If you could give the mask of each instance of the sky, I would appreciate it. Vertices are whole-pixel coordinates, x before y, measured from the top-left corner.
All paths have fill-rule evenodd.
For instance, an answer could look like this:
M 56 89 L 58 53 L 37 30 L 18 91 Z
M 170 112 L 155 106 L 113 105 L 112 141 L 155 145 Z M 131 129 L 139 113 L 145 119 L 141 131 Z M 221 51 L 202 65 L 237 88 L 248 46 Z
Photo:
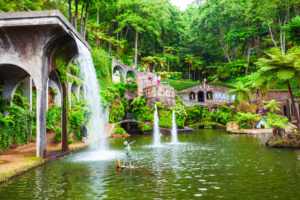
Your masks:
M 186 9 L 188 4 L 190 4 L 195 0 L 171 0 L 171 3 L 176 6 L 181 8 L 179 9 L 181 10 L 185 10 Z

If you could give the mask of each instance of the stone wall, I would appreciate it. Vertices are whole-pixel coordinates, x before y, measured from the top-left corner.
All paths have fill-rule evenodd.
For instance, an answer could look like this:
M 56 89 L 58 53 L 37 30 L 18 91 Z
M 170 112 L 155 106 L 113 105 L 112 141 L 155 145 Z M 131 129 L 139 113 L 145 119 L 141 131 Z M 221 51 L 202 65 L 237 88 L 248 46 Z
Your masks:
M 154 86 L 149 86 L 145 88 L 143 88 L 143 96 L 146 98 L 146 102 L 148 106 L 152 106 L 154 104 L 153 101 L 158 102 L 164 100 L 163 104 L 167 104 L 166 107 L 175 107 L 175 95 L 174 88 L 170 86 L 166 85 L 152 85 Z

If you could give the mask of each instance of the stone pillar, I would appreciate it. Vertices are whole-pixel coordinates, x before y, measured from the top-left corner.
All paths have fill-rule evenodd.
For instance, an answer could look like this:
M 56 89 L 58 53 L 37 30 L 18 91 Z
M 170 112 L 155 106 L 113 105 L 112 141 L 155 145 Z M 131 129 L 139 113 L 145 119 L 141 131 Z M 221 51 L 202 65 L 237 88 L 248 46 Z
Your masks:
M 67 94 L 69 98 L 68 99 L 69 103 L 69 107 L 71 107 L 71 89 L 72 83 L 71 83 L 67 81 L 67 87 L 66 85 L 67 91 L 68 94 Z
M 46 110 L 48 110 L 49 101 L 48 97 L 49 89 L 49 77 L 47 80 L 46 86 L 47 85 L 46 89 L 47 87 L 46 92 L 46 103 L 47 101 L 46 106 Z
M 138 86 L 138 96 L 141 96 L 142 88 L 142 84 L 143 84 L 140 80 L 140 72 L 138 69 L 138 75 L 136 76 L 138 76 L 137 80 Z
M 47 78 L 42 85 L 41 89 L 37 87 L 36 93 L 37 92 L 36 106 L 37 106 L 36 110 L 36 114 L 37 118 L 36 123 L 37 124 L 36 129 L 37 137 L 36 135 L 37 143 L 36 141 L 37 147 L 36 153 L 37 157 L 44 158 L 46 157 L 46 110 L 47 98 L 46 100 L 48 90 L 47 83 Z
M 79 88 L 76 84 L 72 84 L 71 90 L 71 92 L 72 90 L 75 95 L 78 101 L 79 101 Z
M 207 100 L 206 96 L 207 94 L 207 92 L 205 91 L 203 91 L 204 97 L 204 102 L 208 101 Z
M 26 77 L 28 78 L 24 79 L 23 84 L 23 97 L 26 97 L 28 102 L 30 105 L 30 110 L 32 110 L 32 78 L 30 77 Z

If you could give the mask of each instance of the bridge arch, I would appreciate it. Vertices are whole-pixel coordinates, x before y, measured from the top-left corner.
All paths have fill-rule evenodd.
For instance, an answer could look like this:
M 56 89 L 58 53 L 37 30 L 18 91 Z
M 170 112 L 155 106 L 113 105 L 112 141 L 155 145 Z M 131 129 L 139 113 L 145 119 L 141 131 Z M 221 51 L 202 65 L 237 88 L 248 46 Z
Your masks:
M 127 74 L 125 70 L 125 69 L 118 65 L 114 66 L 112 70 L 114 74 L 114 70 L 116 70 L 114 69 L 119 70 L 122 75 L 125 82 L 126 84 L 126 74 Z

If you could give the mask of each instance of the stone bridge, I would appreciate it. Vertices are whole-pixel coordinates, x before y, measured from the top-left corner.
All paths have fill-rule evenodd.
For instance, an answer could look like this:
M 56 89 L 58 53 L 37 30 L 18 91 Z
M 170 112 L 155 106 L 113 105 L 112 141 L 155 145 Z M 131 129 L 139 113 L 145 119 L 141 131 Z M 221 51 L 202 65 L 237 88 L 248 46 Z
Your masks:
M 152 127 L 153 127 L 153 124 L 149 122 L 142 122 L 137 120 L 127 119 L 129 120 L 125 120 L 115 123 L 115 125 L 117 125 L 125 123 L 134 123 L 143 124 L 147 124 Z
M 126 65 L 121 63 L 118 61 L 114 59 L 113 58 L 112 65 L 112 75 L 114 70 L 114 69 L 118 69 L 122 75 L 124 79 L 125 84 L 126 83 L 126 79 L 127 73 L 132 73 L 137 81 L 138 75 L 138 70 L 135 69 Z
M 85 92 L 85 88 L 77 86 L 71 83 L 60 81 L 60 72 L 57 66 L 57 62 L 59 61 L 67 66 L 77 57 L 78 53 L 77 46 L 74 37 L 78 38 L 89 50 L 89 45 L 60 12 L 55 9 L 50 11 L 41 11 L 19 12 L 0 13 L 0 73 L 4 83 L 2 93 L 2 99 L 9 99 L 14 93 L 19 84 L 23 84 L 23 96 L 28 97 L 29 104 L 33 103 L 31 94 L 33 87 L 37 92 L 36 107 L 36 122 L 37 126 L 36 128 L 37 148 L 36 155 L 43 158 L 46 154 L 46 118 L 48 87 L 56 88 L 62 95 L 53 101 L 64 106 L 62 108 L 62 150 L 68 150 L 68 111 L 69 107 L 65 106 L 69 100 L 71 90 L 78 96 L 80 91 Z

